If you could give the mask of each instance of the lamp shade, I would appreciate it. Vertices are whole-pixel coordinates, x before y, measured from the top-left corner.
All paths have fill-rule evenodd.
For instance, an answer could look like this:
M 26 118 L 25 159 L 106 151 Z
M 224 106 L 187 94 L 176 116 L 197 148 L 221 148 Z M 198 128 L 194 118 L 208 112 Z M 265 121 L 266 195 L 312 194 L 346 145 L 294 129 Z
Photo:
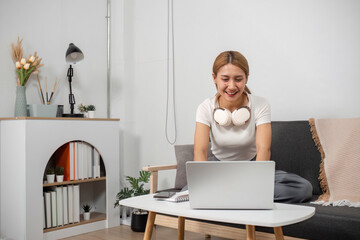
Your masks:
M 66 62 L 72 63 L 76 63 L 84 59 L 84 55 L 81 50 L 72 43 L 70 43 L 68 48 L 66 52 Z

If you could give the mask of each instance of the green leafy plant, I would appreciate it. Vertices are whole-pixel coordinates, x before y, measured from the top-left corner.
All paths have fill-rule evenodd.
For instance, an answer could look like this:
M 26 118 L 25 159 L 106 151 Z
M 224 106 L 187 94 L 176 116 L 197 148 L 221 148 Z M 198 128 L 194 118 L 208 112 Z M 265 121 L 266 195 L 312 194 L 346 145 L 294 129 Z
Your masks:
M 46 173 L 48 174 L 46 175 L 51 175 L 55 173 L 53 168 L 48 168 L 50 169 L 47 169 Z
M 96 109 L 94 105 L 89 105 L 86 107 L 87 111 L 95 111 Z
M 86 112 L 87 112 L 87 107 L 85 105 L 81 104 L 78 106 L 78 109 L 81 113 Z
M 90 211 L 92 208 L 93 207 L 88 204 L 84 204 L 82 207 L 82 208 L 84 211 L 85 212 L 90 212 Z
M 78 110 L 82 113 L 84 113 L 90 111 L 95 111 L 96 109 L 97 108 L 93 105 L 85 105 L 81 104 L 78 106 Z
M 114 207 L 118 207 L 119 205 L 119 201 L 128 198 L 135 196 L 145 195 L 150 193 L 150 189 L 144 189 L 144 184 L 149 182 L 150 178 L 150 172 L 146 171 L 140 171 L 140 176 L 137 178 L 129 176 L 126 176 L 126 180 L 130 183 L 131 187 L 132 188 L 124 187 L 116 196 L 116 202 L 114 203 Z M 139 209 L 140 213 L 143 211 Z
M 55 171 L 56 175 L 63 175 L 64 173 L 64 167 L 60 166 L 56 166 L 56 167 Z

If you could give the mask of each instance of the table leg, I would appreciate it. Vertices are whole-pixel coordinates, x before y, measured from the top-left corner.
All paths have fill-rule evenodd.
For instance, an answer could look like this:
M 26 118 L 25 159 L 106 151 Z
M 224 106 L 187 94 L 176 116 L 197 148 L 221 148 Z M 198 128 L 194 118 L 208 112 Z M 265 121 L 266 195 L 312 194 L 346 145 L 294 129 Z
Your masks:
M 156 214 L 156 212 L 154 212 L 150 211 L 148 217 L 145 231 L 144 238 L 142 239 L 147 240 L 151 240 L 151 238 L 153 230 Z
M 184 240 L 184 236 L 185 224 L 185 218 L 180 216 L 178 218 L 178 240 Z
M 283 231 L 282 232 L 282 227 L 274 227 L 275 239 L 278 240 L 284 240 Z
M 256 239 L 255 232 L 255 226 L 253 225 L 246 225 L 246 234 L 247 240 L 254 240 Z

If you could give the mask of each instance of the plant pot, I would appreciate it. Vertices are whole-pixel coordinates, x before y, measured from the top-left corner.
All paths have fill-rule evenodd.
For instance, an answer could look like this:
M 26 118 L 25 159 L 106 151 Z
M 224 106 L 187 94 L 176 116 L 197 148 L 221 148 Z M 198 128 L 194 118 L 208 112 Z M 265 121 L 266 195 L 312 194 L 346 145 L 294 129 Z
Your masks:
M 56 181 L 59 182 L 63 182 L 64 176 L 65 175 L 56 175 Z
M 136 232 L 145 232 L 146 224 L 148 216 L 148 212 L 142 213 L 137 213 L 133 212 L 132 214 L 131 223 L 131 229 Z
M 55 178 L 55 174 L 48 174 L 46 175 L 47 177 L 47 182 L 50 183 L 54 183 Z
M 88 114 L 88 118 L 94 118 L 95 116 L 95 111 L 88 111 L 87 114 Z
M 90 220 L 90 212 L 84 212 L 83 215 L 84 220 L 86 221 Z
M 15 109 L 15 117 L 26 117 L 27 115 L 27 108 L 26 91 L 26 87 L 24 86 L 17 86 L 16 89 Z

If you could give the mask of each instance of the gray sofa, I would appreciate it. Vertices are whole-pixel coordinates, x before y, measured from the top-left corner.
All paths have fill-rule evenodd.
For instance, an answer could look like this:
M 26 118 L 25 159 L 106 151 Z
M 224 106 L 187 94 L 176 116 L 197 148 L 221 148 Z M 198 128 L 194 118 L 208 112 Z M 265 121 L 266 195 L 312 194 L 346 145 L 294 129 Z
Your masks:
M 282 170 L 297 174 L 310 181 L 313 186 L 313 201 L 322 193 L 318 178 L 321 156 L 313 141 L 308 121 L 276 121 L 272 123 L 272 136 L 271 157 L 276 163 L 276 169 Z M 321 206 L 312 204 L 308 203 L 301 203 L 301 205 L 308 205 L 316 208 L 316 213 L 312 218 L 297 224 L 283 227 L 283 232 L 285 236 L 290 236 L 307 239 L 332 240 L 343 240 L 360 239 L 360 208 Z M 177 161 L 176 172 L 175 188 L 180 189 L 186 185 L 186 181 L 185 162 L 193 160 L 193 145 L 176 145 L 175 152 Z M 201 221 L 206 223 L 220 225 L 225 227 L 238 228 L 245 228 L 241 225 Z M 256 231 L 272 232 L 272 228 L 266 228 L 256 227 Z M 209 149 L 208 158 L 213 157 Z

